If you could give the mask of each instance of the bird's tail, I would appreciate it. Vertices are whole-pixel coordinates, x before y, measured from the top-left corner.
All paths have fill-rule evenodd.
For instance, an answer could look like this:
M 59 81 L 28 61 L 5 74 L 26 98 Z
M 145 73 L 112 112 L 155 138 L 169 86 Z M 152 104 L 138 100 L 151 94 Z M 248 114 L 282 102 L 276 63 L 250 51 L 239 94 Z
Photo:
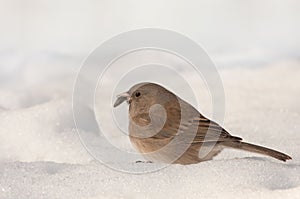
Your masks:
M 285 162 L 287 160 L 293 159 L 291 157 L 285 154 L 272 149 L 267 148 L 260 146 L 244 142 L 221 142 L 220 144 L 224 146 L 236 149 L 244 150 L 247 151 L 261 154 L 269 156 Z

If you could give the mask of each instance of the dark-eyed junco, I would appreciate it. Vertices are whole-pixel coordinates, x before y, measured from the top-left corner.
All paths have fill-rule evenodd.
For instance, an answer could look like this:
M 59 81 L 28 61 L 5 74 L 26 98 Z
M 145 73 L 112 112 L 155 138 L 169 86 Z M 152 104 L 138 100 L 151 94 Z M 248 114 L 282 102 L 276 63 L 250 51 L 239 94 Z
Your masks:
M 175 163 L 182 164 L 189 164 L 198 163 L 202 161 L 210 160 L 219 153 L 226 147 L 248 151 L 270 156 L 279 160 L 284 161 L 292 159 L 290 156 L 274 150 L 248 143 L 242 142 L 242 138 L 236 137 L 231 135 L 224 129 L 216 123 L 208 119 L 198 112 L 193 106 L 181 99 L 173 93 L 158 84 L 152 83 L 140 83 L 130 88 L 128 92 L 120 94 L 115 102 L 114 107 L 119 106 L 122 102 L 127 101 L 129 105 L 129 134 L 131 142 L 139 152 L 143 154 L 147 159 L 153 162 Z

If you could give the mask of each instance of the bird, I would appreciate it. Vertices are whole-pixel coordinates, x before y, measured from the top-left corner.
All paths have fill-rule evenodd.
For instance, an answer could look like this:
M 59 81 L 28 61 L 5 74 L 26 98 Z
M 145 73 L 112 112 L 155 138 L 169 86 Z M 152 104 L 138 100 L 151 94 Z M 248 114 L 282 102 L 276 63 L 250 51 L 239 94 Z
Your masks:
M 193 106 L 159 84 L 151 82 L 143 82 L 132 86 L 128 91 L 118 95 L 113 107 L 116 107 L 126 101 L 129 106 L 129 124 L 128 128 L 130 141 L 136 150 L 143 155 L 145 159 L 151 162 L 189 165 L 211 160 L 225 148 L 230 148 L 252 152 L 272 157 L 284 162 L 292 159 L 290 156 L 275 150 L 261 146 L 245 142 L 239 137 L 231 135 L 228 131 L 223 128 L 217 123 L 209 119 L 203 115 Z

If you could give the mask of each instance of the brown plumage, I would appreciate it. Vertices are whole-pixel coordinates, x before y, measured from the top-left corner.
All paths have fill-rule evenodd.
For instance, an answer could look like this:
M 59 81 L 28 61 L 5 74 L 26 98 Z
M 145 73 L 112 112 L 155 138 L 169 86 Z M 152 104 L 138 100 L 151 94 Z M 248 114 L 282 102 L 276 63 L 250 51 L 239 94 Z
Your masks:
M 257 153 L 269 156 L 284 161 L 291 159 L 291 157 L 287 155 L 277 151 L 263 147 L 243 142 L 241 138 L 230 135 L 228 132 L 216 123 L 206 118 L 201 114 L 192 106 L 169 91 L 158 84 L 150 83 L 141 83 L 134 86 L 127 92 L 119 95 L 114 107 L 119 106 L 122 102 L 127 101 L 129 105 L 129 134 L 131 142 L 139 152 L 140 152 L 149 160 L 155 162 L 186 164 L 191 164 L 198 163 L 202 161 L 210 160 L 225 148 L 233 148 Z

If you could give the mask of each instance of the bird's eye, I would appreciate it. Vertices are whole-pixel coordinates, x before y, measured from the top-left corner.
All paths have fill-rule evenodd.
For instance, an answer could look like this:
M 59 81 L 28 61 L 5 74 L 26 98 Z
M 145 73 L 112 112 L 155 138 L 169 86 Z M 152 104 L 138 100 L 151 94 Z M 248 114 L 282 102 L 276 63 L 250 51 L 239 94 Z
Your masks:
M 138 90 L 135 94 L 135 98 L 136 96 L 137 98 L 141 96 L 141 94 Z

